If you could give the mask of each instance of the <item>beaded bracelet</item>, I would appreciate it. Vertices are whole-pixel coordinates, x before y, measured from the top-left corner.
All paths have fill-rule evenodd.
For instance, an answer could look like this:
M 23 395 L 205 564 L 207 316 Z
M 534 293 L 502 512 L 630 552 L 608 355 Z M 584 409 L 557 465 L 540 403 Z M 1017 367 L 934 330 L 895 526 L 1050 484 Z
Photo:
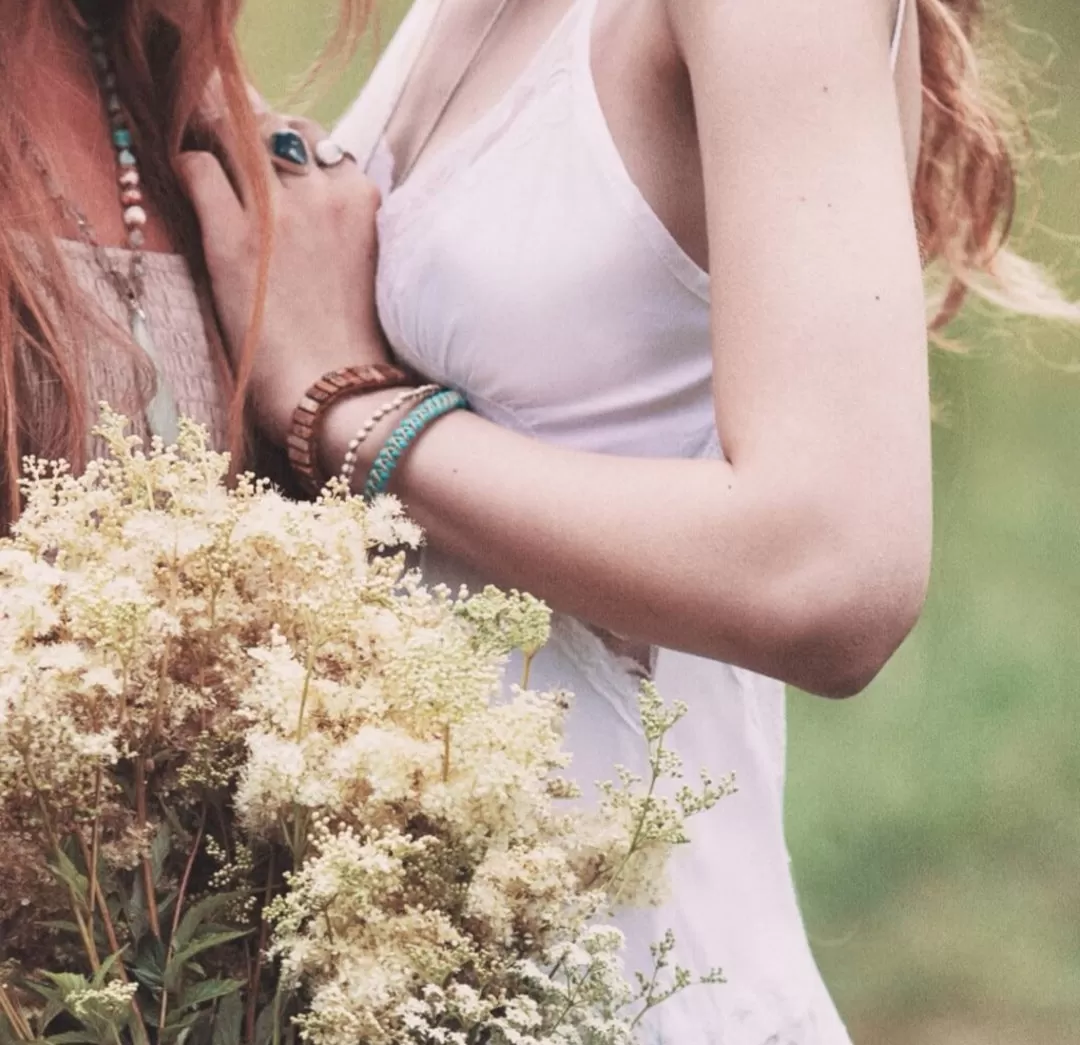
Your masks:
M 363 490 L 363 498 L 369 501 L 386 492 L 394 471 L 402 456 L 420 433 L 433 421 L 455 410 L 467 408 L 467 401 L 461 393 L 453 390 L 443 390 L 425 400 L 407 416 L 389 437 L 373 463 Z
M 426 384 L 400 393 L 392 400 L 380 407 L 364 424 L 349 443 L 340 472 L 340 477 L 347 486 L 351 487 L 354 475 L 359 448 L 366 440 L 379 422 L 405 405 L 415 400 L 427 399 L 440 390 L 440 386 L 433 384 Z

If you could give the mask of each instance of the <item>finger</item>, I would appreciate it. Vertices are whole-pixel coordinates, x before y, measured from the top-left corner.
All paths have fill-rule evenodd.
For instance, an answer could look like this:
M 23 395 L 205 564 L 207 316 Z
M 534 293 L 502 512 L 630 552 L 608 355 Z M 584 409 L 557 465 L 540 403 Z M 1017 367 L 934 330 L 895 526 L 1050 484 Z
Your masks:
M 209 121 L 220 119 L 222 113 L 228 112 L 230 107 L 226 98 L 224 82 L 219 71 L 215 71 L 211 75 L 204 91 L 201 109 L 202 117 Z M 246 85 L 247 97 L 253 111 L 258 114 L 270 111 L 270 106 L 251 83 Z
M 230 239 L 240 236 L 244 232 L 246 217 L 242 204 L 229 178 L 219 160 L 209 152 L 188 151 L 179 155 L 176 161 L 177 174 L 185 188 L 195 210 L 205 239 L 212 230 L 214 235 Z
M 329 132 L 316 121 L 305 117 L 289 117 L 286 122 L 289 127 L 302 135 L 309 143 L 313 145 L 329 137 Z
M 249 201 L 252 196 L 252 179 L 264 180 L 274 187 L 276 179 L 272 178 L 273 168 L 269 155 L 261 140 L 253 150 L 253 142 L 240 137 L 241 131 L 232 106 L 228 106 L 220 74 L 215 73 L 204 94 L 197 148 L 212 152 L 219 157 L 226 172 L 233 182 L 241 201 Z M 267 110 L 260 97 L 249 86 L 247 93 L 255 112 L 257 127 L 259 115 Z
M 268 112 L 260 115 L 258 119 L 261 137 L 266 144 L 272 165 L 278 175 L 280 184 L 288 188 L 295 188 L 315 174 L 322 173 L 315 162 L 314 151 L 315 140 L 293 126 L 293 121 L 283 115 Z M 286 152 L 279 152 L 277 147 L 283 147 Z
M 341 172 L 349 167 L 358 170 L 358 164 L 355 157 L 339 145 L 322 125 L 313 120 L 301 117 L 294 117 L 289 120 L 289 127 L 303 135 L 311 145 L 315 163 L 321 170 L 334 177 L 340 177 Z
M 302 117 L 293 117 L 288 120 L 288 126 L 302 135 L 309 144 L 316 167 L 331 178 L 335 189 L 345 192 L 355 205 L 364 204 L 364 211 L 374 213 L 381 203 L 381 193 L 375 184 L 360 167 L 355 158 L 347 152 L 339 152 L 335 162 L 329 163 L 321 161 L 317 154 L 321 142 L 336 146 L 328 131 L 316 121 Z

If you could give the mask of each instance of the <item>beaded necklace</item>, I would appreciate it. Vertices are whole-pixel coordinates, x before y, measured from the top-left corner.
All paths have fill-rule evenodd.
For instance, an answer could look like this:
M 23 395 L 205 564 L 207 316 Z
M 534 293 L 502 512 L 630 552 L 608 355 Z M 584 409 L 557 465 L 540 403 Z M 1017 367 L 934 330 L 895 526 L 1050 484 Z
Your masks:
M 131 336 L 155 367 L 156 391 L 145 412 L 149 430 L 168 444 L 174 441 L 178 433 L 179 414 L 149 327 L 145 305 L 145 229 L 148 219 L 133 135 L 118 93 L 118 79 L 109 51 L 103 25 L 92 3 L 76 3 L 87 27 L 89 49 L 95 74 L 109 121 L 112 144 L 116 154 L 118 193 L 128 242 L 128 263 L 126 271 L 101 244 L 92 225 L 80 208 L 66 197 L 56 184 L 48 163 L 25 127 L 21 134 L 23 150 L 37 171 L 47 194 L 58 207 L 62 217 L 76 228 L 80 241 L 91 250 L 98 266 L 107 276 L 127 309 Z

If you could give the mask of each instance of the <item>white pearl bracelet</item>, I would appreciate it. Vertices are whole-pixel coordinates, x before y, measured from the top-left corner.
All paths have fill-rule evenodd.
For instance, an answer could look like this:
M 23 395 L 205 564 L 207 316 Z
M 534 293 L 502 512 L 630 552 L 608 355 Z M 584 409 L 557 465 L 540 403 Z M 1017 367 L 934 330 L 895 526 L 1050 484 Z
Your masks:
M 381 420 L 413 401 L 427 398 L 439 390 L 440 386 L 435 384 L 428 384 L 406 390 L 400 393 L 392 400 L 380 407 L 365 423 L 349 443 L 340 472 L 341 479 L 351 488 L 356 466 L 359 449 Z

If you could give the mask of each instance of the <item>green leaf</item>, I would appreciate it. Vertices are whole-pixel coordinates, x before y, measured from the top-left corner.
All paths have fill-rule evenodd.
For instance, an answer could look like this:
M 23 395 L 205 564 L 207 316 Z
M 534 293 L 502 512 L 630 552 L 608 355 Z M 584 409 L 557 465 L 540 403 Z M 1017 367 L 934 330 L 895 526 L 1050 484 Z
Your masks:
M 64 992 L 55 987 L 51 987 L 34 981 L 27 981 L 25 985 L 27 988 L 47 1000 L 54 1000 L 58 999 L 62 1000 Z
M 158 893 L 157 904 L 159 917 L 164 921 L 169 913 L 173 908 L 178 897 L 178 890 L 174 888 L 167 893 Z
M 26 981 L 25 986 L 45 1000 L 46 1004 L 39 1019 L 43 1033 L 56 1017 L 67 1011 L 65 1003 L 65 993 L 62 989 L 32 981 Z
M 135 961 L 132 967 L 132 973 L 138 982 L 153 992 L 160 991 L 164 984 L 165 950 L 158 938 L 147 935 L 140 941 Z
M 112 970 L 122 956 L 123 950 L 109 955 L 101 964 L 93 977 L 92 983 L 95 988 L 100 988 L 106 983 Z
M 49 866 L 58 881 L 70 887 L 85 908 L 87 902 L 88 880 L 77 868 L 70 858 L 62 851 L 57 851 L 55 863 Z
M 212 894 L 189 908 L 184 914 L 171 941 L 174 952 L 181 952 L 191 943 L 200 927 L 211 918 L 239 898 L 240 894 L 235 892 Z
M 241 1038 L 244 1008 L 241 996 L 236 992 L 223 998 L 218 1005 L 214 1026 L 212 1041 L 212 1045 L 239 1045 Z
M 174 993 L 179 987 L 185 966 L 196 956 L 215 947 L 222 946 L 251 935 L 251 931 L 236 930 L 227 932 L 209 934 L 198 938 L 183 950 L 176 953 L 169 961 L 165 971 L 164 982 L 167 990 Z
M 133 939 L 137 944 L 142 941 L 149 928 L 148 910 L 142 876 L 136 875 L 134 881 L 131 894 L 128 898 L 125 910 L 126 918 Z
M 287 1037 L 294 1029 L 291 1019 L 287 1014 L 294 997 L 294 992 L 284 988 L 279 980 L 274 996 L 258 1016 L 255 1031 L 255 1045 L 280 1045 L 283 1040 L 282 1029 Z
M 256 1021 L 254 1045 L 271 1045 L 274 1034 L 274 1028 L 277 1017 L 277 1000 L 272 1000 L 262 1010 L 259 1014 Z
M 0 1045 L 22 1045 L 15 1035 L 6 1017 L 0 1014 Z
M 58 992 L 56 997 L 48 1000 L 40 1018 L 40 1025 L 43 1033 L 48 1027 L 65 1009 L 62 996 Z
M 113 924 L 116 925 L 120 923 L 121 917 L 126 911 L 127 906 L 125 900 L 120 897 L 115 889 L 111 892 L 105 892 L 108 911 Z
M 90 988 L 90 983 L 83 976 L 70 973 L 60 973 L 44 972 L 43 975 L 57 987 L 65 996 L 78 991 L 84 991 Z
M 165 1028 L 165 1034 L 161 1040 L 166 1040 L 175 1035 L 178 1040 L 186 1035 L 186 1034 L 203 1013 L 210 1010 L 195 1010 L 183 1014 L 177 1013 L 168 1022 Z
M 214 1021 L 214 1013 L 212 1008 L 206 1008 L 195 1013 L 192 1022 L 177 1035 L 175 1045 L 211 1045 Z
M 152 883 L 155 889 L 159 886 L 166 861 L 171 850 L 172 832 L 168 824 L 164 822 L 160 825 L 150 848 L 150 861 L 152 876 Z
M 100 1039 L 87 1030 L 79 1030 L 60 1033 L 44 1039 L 51 1045 L 101 1045 Z
M 174 849 L 189 852 L 195 836 L 191 828 L 185 824 L 175 809 L 161 803 L 160 808 L 166 824 L 171 831 L 171 840 Z
M 185 989 L 178 1003 L 181 1010 L 199 1006 L 211 1001 L 236 993 L 244 985 L 244 981 L 228 979 L 211 979 L 198 982 Z

